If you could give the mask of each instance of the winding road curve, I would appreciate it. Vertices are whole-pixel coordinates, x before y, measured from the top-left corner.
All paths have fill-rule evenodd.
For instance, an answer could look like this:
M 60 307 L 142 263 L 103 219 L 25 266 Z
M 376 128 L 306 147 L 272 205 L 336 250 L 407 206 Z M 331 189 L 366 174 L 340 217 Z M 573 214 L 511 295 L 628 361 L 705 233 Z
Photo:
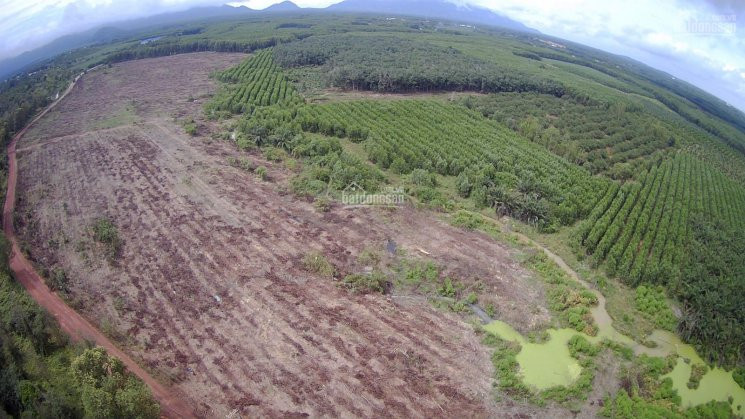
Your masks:
M 107 350 L 109 354 L 120 359 L 128 370 L 140 378 L 149 388 L 161 407 L 161 414 L 167 417 L 184 418 L 194 418 L 193 411 L 188 404 L 173 394 L 170 390 L 155 379 L 126 354 L 115 346 L 111 341 L 82 316 L 65 304 L 61 298 L 50 290 L 21 251 L 14 229 L 13 218 L 17 177 L 16 145 L 30 127 L 53 108 L 71 92 L 77 82 L 84 73 L 80 73 L 61 96 L 46 108 L 19 132 L 15 135 L 7 149 L 9 169 L 6 198 L 3 211 L 3 231 L 12 245 L 12 251 L 10 259 L 10 267 L 15 277 L 24 287 L 34 300 L 56 318 L 62 330 L 75 341 L 86 339 Z

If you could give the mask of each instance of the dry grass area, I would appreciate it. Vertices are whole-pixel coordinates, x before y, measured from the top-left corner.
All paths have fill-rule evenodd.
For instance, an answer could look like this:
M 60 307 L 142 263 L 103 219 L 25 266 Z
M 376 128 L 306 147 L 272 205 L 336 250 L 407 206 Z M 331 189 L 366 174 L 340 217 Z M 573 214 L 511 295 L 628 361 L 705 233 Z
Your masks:
M 234 54 L 196 53 L 122 63 L 84 76 L 84 81 L 19 144 L 18 226 L 22 238 L 39 266 L 64 268 L 70 278 L 69 300 L 158 376 L 170 381 L 202 417 L 214 417 L 237 413 L 246 416 L 480 417 L 535 416 L 539 410 L 528 405 L 494 401 L 490 355 L 464 317 L 435 308 L 423 299 L 353 294 L 335 285 L 333 280 L 312 275 L 303 269 L 302 257 L 312 250 L 323 253 L 342 273 L 355 271 L 356 256 L 366 248 L 383 248 L 390 239 L 410 255 L 426 253 L 454 277 L 481 281 L 502 318 L 524 331 L 549 320 L 541 287 L 516 263 L 511 250 L 484 235 L 451 227 L 429 212 L 408 208 L 393 210 L 332 208 L 328 213 L 319 212 L 308 202 L 282 192 L 282 184 L 289 174 L 282 166 L 251 157 L 268 167 L 272 183 L 228 165 L 227 157 L 239 155 L 230 144 L 207 140 L 211 125 L 200 119 L 202 105 L 216 88 L 208 73 L 241 61 L 245 56 Z M 100 245 L 93 240 L 89 226 L 104 216 L 117 226 L 123 245 L 115 263 L 107 263 Z M 200 124 L 199 136 L 189 137 L 175 118 L 194 117 Z

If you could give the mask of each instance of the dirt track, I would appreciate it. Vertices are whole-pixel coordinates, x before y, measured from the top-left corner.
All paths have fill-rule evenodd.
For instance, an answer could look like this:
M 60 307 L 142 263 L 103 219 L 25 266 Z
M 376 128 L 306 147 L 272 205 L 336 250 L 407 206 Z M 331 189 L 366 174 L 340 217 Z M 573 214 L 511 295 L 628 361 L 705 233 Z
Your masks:
M 19 281 L 29 293 L 35 301 L 56 318 L 62 330 L 70 336 L 74 341 L 89 340 L 106 349 L 108 353 L 120 359 L 130 372 L 138 376 L 151 390 L 155 398 L 160 404 L 162 414 L 171 417 L 193 417 L 192 409 L 181 400 L 173 396 L 169 390 L 151 376 L 127 355 L 123 352 L 84 318 L 68 306 L 54 293 L 50 290 L 21 251 L 14 231 L 13 218 L 17 177 L 16 146 L 18 142 L 32 125 L 66 97 L 74 87 L 74 82 L 58 100 L 53 103 L 14 137 L 7 150 L 8 160 L 8 177 L 6 197 L 3 210 L 3 231 L 12 244 L 12 253 L 10 259 L 10 267 L 14 274 L 15 279 Z
M 125 63 L 91 74 L 19 144 L 19 226 L 35 260 L 42 266 L 63 268 L 71 278 L 70 296 L 88 317 L 118 333 L 129 354 L 171 381 L 194 404 L 198 416 L 238 414 L 253 416 L 508 416 L 537 414 L 533 406 L 493 402 L 491 355 L 461 316 L 436 309 L 424 300 L 352 295 L 330 280 L 308 274 L 299 262 L 310 249 L 324 253 L 344 274 L 359 270 L 355 259 L 364 248 L 381 249 L 389 238 L 414 258 L 424 250 L 454 278 L 482 285 L 484 298 L 497 305 L 499 317 L 526 331 L 549 320 L 541 286 L 519 267 L 509 249 L 482 235 L 453 228 L 426 212 L 406 207 L 393 212 L 335 207 L 328 213 L 320 213 L 309 203 L 281 192 L 289 171 L 256 155 L 249 157 L 268 167 L 273 182 L 260 182 L 252 175 L 227 165 L 226 157 L 238 155 L 231 145 L 209 140 L 210 124 L 201 120 L 200 137 L 189 138 L 174 117 L 200 116 L 204 96 L 215 90 L 208 73 L 241 60 L 241 55 L 198 53 Z M 87 232 L 92 221 L 102 215 L 114 220 L 126 244 L 116 265 L 104 262 Z

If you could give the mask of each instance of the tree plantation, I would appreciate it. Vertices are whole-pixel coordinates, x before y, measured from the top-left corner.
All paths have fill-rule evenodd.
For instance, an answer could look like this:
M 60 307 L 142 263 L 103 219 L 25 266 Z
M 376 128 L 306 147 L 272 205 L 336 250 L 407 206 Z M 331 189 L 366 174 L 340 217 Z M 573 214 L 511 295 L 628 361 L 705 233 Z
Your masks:
M 594 263 L 629 285 L 660 284 L 685 305 L 688 314 L 707 326 L 688 330 L 689 339 L 723 349 L 707 353 L 714 359 L 730 363 L 745 356 L 738 344 L 716 346 L 696 330 L 725 332 L 726 326 L 693 300 L 683 300 L 686 265 L 694 246 L 693 219 L 711 219 L 733 231 L 745 231 L 745 189 L 742 184 L 745 155 L 684 118 L 661 110 L 661 104 L 618 93 L 625 90 L 643 93 L 647 82 L 620 77 L 609 84 L 617 97 L 600 96 L 582 99 L 579 94 L 548 86 L 561 82 L 530 78 L 509 84 L 490 74 L 505 74 L 500 66 L 438 42 L 387 35 L 358 34 L 354 35 L 316 35 L 256 53 L 244 63 L 217 75 L 231 93 L 217 98 L 206 108 L 245 113 L 240 133 L 255 146 L 279 146 L 294 155 L 310 157 L 316 167 L 295 184 L 304 193 L 321 193 L 330 180 L 340 190 L 348 178 L 375 189 L 381 178 L 330 138 L 346 139 L 361 146 L 366 160 L 392 175 L 452 177 L 456 194 L 477 206 L 530 223 L 549 233 L 568 224 Z M 291 72 L 295 68 L 320 69 L 301 74 L 321 74 L 321 86 L 390 92 L 447 91 L 514 92 L 452 98 L 445 96 L 398 100 L 365 99 L 302 104 L 276 64 Z M 414 181 L 413 195 L 423 201 L 449 206 L 434 183 Z M 343 175 L 340 167 L 355 168 L 356 176 Z M 519 54 L 520 58 L 544 62 Z M 568 77 L 567 87 L 576 82 Z M 283 105 L 261 108 L 278 102 Z
M 154 25 L 41 62 L 0 84 L 0 135 L 5 145 L 79 74 L 96 67 L 100 80 L 122 76 L 125 65 L 192 56 L 203 72 L 192 90 L 160 89 L 152 96 L 180 93 L 172 109 L 136 120 L 130 126 L 137 134 L 156 132 L 157 148 L 117 141 L 116 153 L 144 151 L 135 158 L 153 186 L 167 171 L 153 165 L 158 155 L 177 167 L 175 154 L 187 146 L 209 155 L 209 163 L 188 165 L 172 197 L 191 209 L 209 201 L 211 213 L 202 220 L 229 238 L 236 261 L 264 245 L 272 260 L 268 267 L 228 265 L 241 278 L 222 294 L 207 293 L 194 311 L 217 320 L 228 307 L 242 307 L 236 287 L 261 282 L 259 292 L 302 308 L 302 289 L 332 282 L 334 303 L 308 311 L 311 319 L 339 308 L 339 324 L 353 323 L 359 314 L 340 299 L 362 305 L 388 294 L 409 299 L 466 326 L 490 350 L 495 391 L 512 407 L 534 402 L 546 414 L 585 414 L 589 396 L 599 398 L 589 413 L 617 417 L 679 417 L 743 415 L 733 397 L 686 405 L 673 381 L 684 371 L 691 393 L 706 385 L 708 371 L 733 380 L 745 390 L 745 115 L 708 93 L 636 61 L 541 34 L 423 18 L 268 11 Z M 48 317 L 13 285 L 4 262 L 0 264 L 0 381 L 3 411 L 12 416 L 156 417 L 160 413 L 147 388 L 100 348 L 70 346 Z M 416 240 L 425 223 L 412 225 L 399 249 L 386 231 L 369 233 L 386 239 L 384 248 L 347 249 L 368 236 L 358 224 L 392 219 L 395 209 L 358 209 L 339 200 L 349 187 L 368 193 L 403 190 L 405 214 L 427 215 L 428 235 L 448 234 L 486 250 L 496 242 L 513 263 L 477 254 L 468 263 L 483 262 L 496 270 L 448 269 L 449 256 L 430 262 L 430 253 L 453 251 L 456 238 L 434 246 Z M 522 360 L 542 345 L 566 348 L 574 383 L 537 390 L 526 385 Z M 148 100 L 94 122 L 96 145 L 122 130 L 124 113 L 150 111 Z M 177 353 L 190 367 L 168 365 L 175 382 L 201 379 L 207 362 L 186 351 Z M 392 362 L 417 380 L 424 369 L 418 355 L 375 353 L 376 362 Z M 85 264 L 86 270 L 116 271 L 115 256 L 142 251 L 119 237 L 114 223 L 103 226 L 117 240 L 108 265 Z M 504 340 L 485 328 L 528 306 L 530 326 L 506 328 Z M 336 351 L 362 354 L 370 344 L 333 338 Z M 73 146 L 55 137 L 52 142 L 18 148 L 20 154 Z M 286 237 L 310 240 L 305 256 L 293 246 L 261 242 Z M 271 237 L 262 230 L 282 215 L 290 220 Z M 320 226 L 336 222 L 345 241 L 335 241 Z M 104 185 L 100 188 L 123 203 L 128 192 Z M 501 306 L 482 297 L 487 293 L 513 296 Z M 236 404 L 250 412 L 263 401 L 245 398 Z M 486 276 L 513 279 L 490 289 Z M 217 271 L 220 264 L 206 256 L 197 262 Z M 305 362 L 307 354 L 299 349 L 286 358 Z M 131 330 L 139 331 L 143 319 L 132 314 Z M 515 292 L 536 304 L 513 304 Z M 226 178 L 235 182 L 227 188 L 209 189 Z M 89 250 L 81 240 L 73 253 L 80 256 Z M 204 235 L 193 238 L 196 247 L 211 241 Z M 155 334 L 144 346 L 155 346 L 164 337 Z M 29 210 L 14 219 L 19 224 L 33 216 Z M 29 194 L 43 196 L 54 192 L 38 187 Z M 363 315 L 381 319 L 378 306 Z M 251 311 L 245 321 L 253 325 L 260 316 Z M 60 246 L 56 238 L 46 241 L 46 249 Z M 100 247 L 113 240 L 98 239 L 89 246 Z M 0 178 L 7 178 L 8 164 L 1 164 Z M 229 195 L 237 204 L 215 203 Z M 405 268 L 422 264 L 428 273 Z M 457 274 L 479 276 L 470 283 Z M 87 73 L 77 91 L 87 90 Z M 565 335 L 567 346 L 551 339 Z M 171 196 L 162 187 L 154 196 Z M 124 175 L 111 168 L 111 178 Z M 170 254 L 188 261 L 178 250 Z

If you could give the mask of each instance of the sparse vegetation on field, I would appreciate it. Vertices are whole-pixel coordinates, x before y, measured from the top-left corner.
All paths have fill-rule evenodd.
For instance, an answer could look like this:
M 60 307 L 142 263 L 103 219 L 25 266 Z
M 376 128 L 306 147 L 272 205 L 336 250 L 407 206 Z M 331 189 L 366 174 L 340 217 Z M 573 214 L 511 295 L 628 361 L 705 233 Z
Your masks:
M 327 212 L 330 210 L 331 206 L 331 202 L 329 198 L 328 197 L 320 196 L 322 197 L 317 197 L 314 201 L 314 207 L 320 211 L 321 212 Z
M 232 157 L 228 157 L 227 161 L 230 166 L 235 167 L 247 172 L 252 172 L 256 169 L 254 163 L 249 159 L 244 157 L 240 158 Z

